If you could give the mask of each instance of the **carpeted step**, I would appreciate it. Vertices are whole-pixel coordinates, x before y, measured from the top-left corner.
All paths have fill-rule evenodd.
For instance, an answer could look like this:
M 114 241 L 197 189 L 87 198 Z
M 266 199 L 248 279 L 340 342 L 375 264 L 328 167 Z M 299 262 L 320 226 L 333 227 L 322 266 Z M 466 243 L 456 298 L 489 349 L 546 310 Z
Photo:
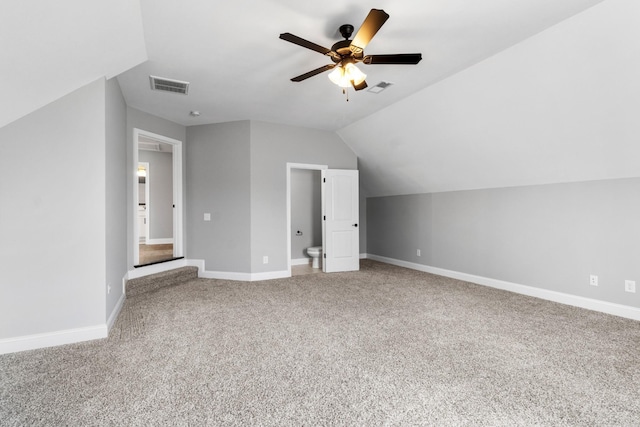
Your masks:
M 186 282 L 198 278 L 198 268 L 194 266 L 188 266 L 137 278 L 128 280 L 126 283 L 126 296 L 130 297 L 155 290 L 163 287 L 170 286 Z

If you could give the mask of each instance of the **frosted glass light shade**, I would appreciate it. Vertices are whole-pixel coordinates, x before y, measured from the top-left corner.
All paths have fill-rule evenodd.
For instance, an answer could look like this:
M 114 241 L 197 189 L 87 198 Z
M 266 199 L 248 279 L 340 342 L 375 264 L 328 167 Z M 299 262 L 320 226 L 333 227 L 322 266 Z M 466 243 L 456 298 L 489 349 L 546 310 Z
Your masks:
M 340 66 L 336 67 L 328 76 L 331 81 L 335 84 L 343 88 L 347 88 L 352 86 L 352 80 L 354 85 L 359 85 L 366 79 L 366 75 L 360 70 L 352 63 L 347 63 L 344 67 Z

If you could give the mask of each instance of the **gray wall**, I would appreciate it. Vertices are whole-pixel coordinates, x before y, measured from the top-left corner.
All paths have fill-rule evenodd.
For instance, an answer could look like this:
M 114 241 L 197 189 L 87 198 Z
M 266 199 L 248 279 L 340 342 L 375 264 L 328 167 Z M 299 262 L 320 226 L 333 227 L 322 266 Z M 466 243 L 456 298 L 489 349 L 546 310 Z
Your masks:
M 288 262 L 287 257 L 286 166 L 287 162 L 326 165 L 335 169 L 357 169 L 357 157 L 344 143 L 336 133 L 318 130 L 253 121 L 250 121 L 251 143 L 250 157 L 251 195 L 251 272 L 287 271 Z M 269 264 L 263 264 L 263 256 L 269 256 Z
M 306 248 L 314 246 L 322 246 L 322 237 L 321 174 L 320 170 L 292 169 L 290 178 L 291 182 L 291 259 L 310 258 L 306 252 Z M 302 236 L 296 236 L 298 230 L 302 232 Z
M 122 280 L 127 271 L 127 192 L 126 167 L 127 163 L 126 110 L 126 105 L 118 83 L 116 79 L 109 79 L 106 86 L 106 146 L 105 171 L 106 175 L 105 200 L 106 216 L 105 220 L 106 248 L 106 286 L 111 288 L 106 297 L 106 321 L 111 314 L 123 293 Z
M 624 179 L 492 189 L 371 198 L 367 200 L 368 234 L 368 253 L 460 272 L 636 307 L 640 307 L 640 293 L 633 294 L 624 292 L 624 280 L 634 280 L 640 284 L 640 220 L 640 178 Z M 599 275 L 599 287 L 593 287 L 588 284 L 590 274 Z M 416 249 L 422 249 L 421 257 L 416 256 Z
M 137 213 L 137 204 L 133 200 L 133 186 L 137 179 L 135 172 L 137 165 L 134 168 L 133 161 L 133 129 L 136 128 L 174 139 L 182 141 L 182 167 L 183 189 L 183 198 L 182 203 L 176 202 L 176 209 L 183 209 L 183 218 L 184 218 L 186 191 L 185 192 L 186 170 L 186 130 L 185 126 L 151 115 L 131 107 L 127 106 L 127 202 L 127 228 L 128 232 L 127 236 L 128 246 L 128 269 L 133 269 L 133 251 L 134 243 L 133 239 L 134 227 L 134 218 Z M 189 256 L 186 250 L 188 243 L 188 237 L 186 231 L 186 220 L 183 220 L 183 242 L 185 250 L 185 256 Z
M 173 157 L 171 152 L 155 152 L 143 150 L 139 150 L 139 162 L 145 162 L 149 163 L 149 172 L 147 176 L 147 185 L 149 185 L 149 196 L 150 200 L 146 201 L 149 214 L 149 234 L 148 239 L 166 239 L 173 238 Z
M 250 127 L 248 121 L 236 122 L 188 127 L 187 172 L 186 189 L 188 204 L 186 217 L 188 242 L 187 251 L 189 258 L 205 260 L 205 268 L 209 271 L 242 272 L 250 273 L 250 213 L 251 209 L 250 190 Z M 204 213 L 211 213 L 211 221 L 204 221 L 203 217 Z
M 100 79 L 0 129 L 0 339 L 79 328 L 104 325 L 106 305 L 105 278 L 107 274 L 105 267 L 105 176 L 105 81 Z
M 286 166 L 287 162 L 326 165 L 332 168 L 356 169 L 357 159 L 335 133 L 252 121 L 236 122 L 188 127 L 187 132 L 188 147 L 187 152 L 187 194 L 188 258 L 205 259 L 207 271 L 255 273 L 287 270 L 286 187 Z M 211 213 L 211 222 L 203 221 L 203 213 Z M 269 256 L 269 264 L 262 264 L 263 256 Z

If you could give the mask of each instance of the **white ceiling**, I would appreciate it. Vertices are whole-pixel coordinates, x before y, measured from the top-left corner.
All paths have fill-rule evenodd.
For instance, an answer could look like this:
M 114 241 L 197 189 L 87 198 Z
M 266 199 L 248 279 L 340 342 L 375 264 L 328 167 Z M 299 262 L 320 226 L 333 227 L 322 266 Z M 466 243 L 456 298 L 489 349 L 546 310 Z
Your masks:
M 140 0 L 148 60 L 117 77 L 128 105 L 184 125 L 190 125 L 251 119 L 329 130 L 340 129 L 505 49 L 603 0 L 416 0 L 402 1 L 326 0 L 322 2 L 302 2 L 298 0 L 236 0 L 232 2 L 214 2 L 206 0 Z M 371 7 L 384 9 L 391 16 L 366 49 L 367 54 L 422 52 L 423 60 L 417 65 L 361 65 L 370 87 L 381 81 L 394 82 L 393 86 L 378 95 L 364 91 L 349 94 L 349 103 L 338 87 L 330 83 L 325 73 L 299 83 L 290 82 L 290 78 L 332 62 L 322 55 L 279 39 L 279 33 L 288 32 L 329 48 L 340 39 L 338 26 L 352 23 L 357 30 Z M 169 94 L 150 90 L 149 74 L 192 83 L 188 95 Z M 202 114 L 196 119 L 189 115 L 190 110 L 197 110 Z M 103 52 L 108 56 L 118 57 L 118 52 Z

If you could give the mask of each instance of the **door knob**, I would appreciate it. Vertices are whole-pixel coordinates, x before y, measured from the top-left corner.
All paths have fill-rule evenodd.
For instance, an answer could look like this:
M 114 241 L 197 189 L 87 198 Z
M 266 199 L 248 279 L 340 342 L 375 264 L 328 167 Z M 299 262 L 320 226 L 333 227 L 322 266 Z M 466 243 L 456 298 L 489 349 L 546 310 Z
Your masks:
M 357 222 L 356 224 L 351 225 L 354 227 L 358 227 L 358 226 Z

